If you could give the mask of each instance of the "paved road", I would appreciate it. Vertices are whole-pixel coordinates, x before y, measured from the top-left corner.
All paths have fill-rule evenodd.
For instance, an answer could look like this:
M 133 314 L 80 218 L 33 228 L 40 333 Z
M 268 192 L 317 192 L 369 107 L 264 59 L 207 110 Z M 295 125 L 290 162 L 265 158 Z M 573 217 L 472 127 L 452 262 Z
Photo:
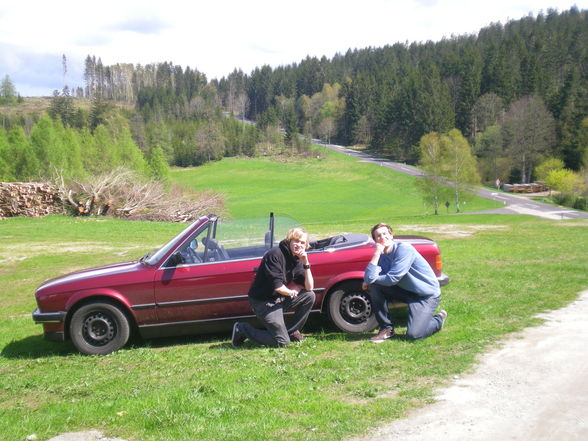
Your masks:
M 533 201 L 525 197 L 513 194 L 495 191 L 480 187 L 478 190 L 478 196 L 502 203 L 504 207 L 484 212 L 488 213 L 513 214 L 525 214 L 553 220 L 576 219 L 588 219 L 588 212 L 579 211 L 574 209 L 557 207 L 551 205 Z M 375 163 L 387 168 L 416 177 L 419 177 L 423 175 L 422 171 L 414 167 L 404 164 L 394 162 L 379 158 L 341 146 L 332 144 L 326 144 L 314 139 L 314 142 L 332 150 L 351 156 L 357 157 L 366 162 Z

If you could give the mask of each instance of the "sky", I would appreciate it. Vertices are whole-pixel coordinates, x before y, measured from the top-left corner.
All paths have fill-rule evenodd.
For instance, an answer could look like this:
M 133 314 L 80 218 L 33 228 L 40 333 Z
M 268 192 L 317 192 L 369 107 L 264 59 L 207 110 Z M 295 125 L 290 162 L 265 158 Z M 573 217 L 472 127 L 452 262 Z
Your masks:
M 588 9 L 588 0 L 354 0 L 167 0 L 163 1 L 143 0 L 57 0 L 40 2 L 36 0 L 0 0 L 0 79 L 8 75 L 20 96 L 48 96 L 66 84 L 71 88 L 83 85 L 84 58 L 88 55 L 99 57 L 105 66 L 120 63 L 146 64 L 168 62 L 197 70 L 206 75 L 209 80 L 229 75 L 236 68 L 247 74 L 264 65 L 275 67 L 299 62 L 308 56 L 332 58 L 349 50 L 405 43 L 434 41 L 477 32 L 492 23 L 502 23 L 554 9 L 560 12 L 568 10 L 575 5 L 580 9 Z M 62 60 L 64 54 L 67 61 L 67 71 L 64 77 Z

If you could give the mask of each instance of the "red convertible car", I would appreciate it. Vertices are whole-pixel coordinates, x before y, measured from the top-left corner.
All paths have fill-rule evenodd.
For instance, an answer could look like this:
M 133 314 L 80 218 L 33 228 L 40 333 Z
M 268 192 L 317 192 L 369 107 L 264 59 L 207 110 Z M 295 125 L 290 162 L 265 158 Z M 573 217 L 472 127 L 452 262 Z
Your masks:
M 34 322 L 43 324 L 45 338 L 49 340 L 71 340 L 78 351 L 87 354 L 107 354 L 125 346 L 133 329 L 145 338 L 216 332 L 230 329 L 235 320 L 256 322 L 249 305 L 247 293 L 263 254 L 282 239 L 292 224 L 278 222 L 272 215 L 261 224 L 250 221 L 221 222 L 216 215 L 202 216 L 162 247 L 147 254 L 139 260 L 80 271 L 46 281 L 35 292 L 38 307 L 33 313 Z M 313 313 L 326 313 L 334 325 L 342 331 L 356 333 L 371 331 L 377 326 L 368 294 L 361 289 L 364 270 L 373 253 L 374 243 L 367 234 L 342 234 L 312 242 L 309 252 L 315 283 L 316 300 Z M 425 257 L 444 286 L 449 279 L 443 274 L 439 248 L 432 240 L 418 236 L 395 236 L 396 240 L 410 243 Z

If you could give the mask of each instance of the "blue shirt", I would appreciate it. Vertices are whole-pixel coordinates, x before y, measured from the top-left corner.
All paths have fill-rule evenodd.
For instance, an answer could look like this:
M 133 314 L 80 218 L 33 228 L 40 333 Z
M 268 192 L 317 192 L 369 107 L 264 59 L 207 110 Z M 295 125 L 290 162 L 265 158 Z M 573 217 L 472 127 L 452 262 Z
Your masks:
M 440 286 L 438 280 L 429 264 L 416 250 L 412 245 L 398 242 L 394 242 L 389 253 L 382 253 L 378 261 L 378 265 L 368 264 L 365 271 L 364 277 L 364 281 L 369 284 L 378 284 L 384 286 L 392 286 L 396 285 L 406 290 L 427 298 L 429 296 L 436 297 L 440 296 Z

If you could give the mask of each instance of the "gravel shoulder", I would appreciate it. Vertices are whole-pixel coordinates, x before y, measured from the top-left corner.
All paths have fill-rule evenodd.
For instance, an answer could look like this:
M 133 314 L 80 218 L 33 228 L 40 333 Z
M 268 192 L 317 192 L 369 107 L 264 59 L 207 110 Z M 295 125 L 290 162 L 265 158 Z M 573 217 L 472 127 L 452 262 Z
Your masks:
M 569 441 L 583 441 L 588 439 L 588 291 L 583 291 L 576 300 L 564 308 L 540 315 L 546 322 L 540 326 L 529 328 L 508 338 L 496 349 L 482 356 L 474 372 L 456 379 L 451 386 L 438 391 L 435 403 L 412 412 L 408 417 L 371 431 L 367 436 L 353 439 L 353 441 L 427 441 L 435 439 L 446 441 L 493 441 L 497 440 L 544 441 L 559 439 Z

